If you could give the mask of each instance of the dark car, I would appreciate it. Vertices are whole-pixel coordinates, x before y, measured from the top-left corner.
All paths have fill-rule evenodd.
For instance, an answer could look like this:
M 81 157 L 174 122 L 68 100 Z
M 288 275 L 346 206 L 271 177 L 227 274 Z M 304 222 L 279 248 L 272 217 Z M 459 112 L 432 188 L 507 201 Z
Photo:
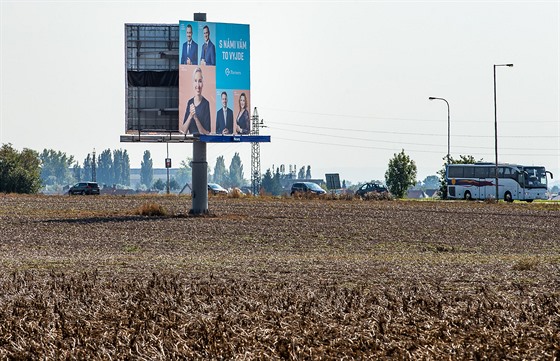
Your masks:
M 221 194 L 226 195 L 228 194 L 228 191 L 218 184 L 214 183 L 208 183 L 208 191 L 210 194 L 217 195 Z
M 324 194 L 327 192 L 315 183 L 311 182 L 297 182 L 292 185 L 290 194 L 293 195 L 296 193 L 306 193 L 308 192 L 313 193 L 319 195 Z
M 388 189 L 384 186 L 380 184 L 376 183 L 366 183 L 361 186 L 360 187 L 355 193 L 358 196 L 363 197 L 368 193 L 382 193 L 387 192 L 388 194 Z
M 100 193 L 100 189 L 97 183 L 95 182 L 79 182 L 74 185 L 69 189 L 68 194 L 73 195 L 79 194 L 86 195 L 99 195 Z

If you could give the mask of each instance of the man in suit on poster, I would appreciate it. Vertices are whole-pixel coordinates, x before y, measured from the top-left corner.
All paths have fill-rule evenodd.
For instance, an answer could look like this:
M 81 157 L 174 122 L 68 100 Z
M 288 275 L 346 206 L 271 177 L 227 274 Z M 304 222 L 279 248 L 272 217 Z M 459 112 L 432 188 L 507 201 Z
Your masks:
M 216 66 L 216 54 L 215 45 L 211 42 L 210 37 L 210 31 L 207 25 L 203 27 L 204 42 L 202 46 L 201 58 L 200 63 L 202 65 L 209 65 Z
M 228 102 L 228 98 L 227 94 L 224 90 L 221 94 L 222 106 L 217 112 L 216 129 L 216 134 L 233 134 L 233 111 L 227 106 Z
M 181 60 L 180 64 L 197 65 L 198 63 L 198 47 L 197 43 L 192 40 L 192 25 L 188 24 L 186 29 L 187 41 L 183 44 Z

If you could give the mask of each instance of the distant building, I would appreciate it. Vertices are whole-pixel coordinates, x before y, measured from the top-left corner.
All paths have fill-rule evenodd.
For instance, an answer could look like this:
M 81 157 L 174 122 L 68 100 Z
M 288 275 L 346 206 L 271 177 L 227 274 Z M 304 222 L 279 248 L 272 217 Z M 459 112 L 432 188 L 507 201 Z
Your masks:
M 422 199 L 429 198 L 428 195 L 422 190 L 410 189 L 407 192 L 407 194 L 406 198 L 411 199 Z
M 130 186 L 134 187 L 139 184 L 141 179 L 140 174 L 141 168 L 130 168 Z M 153 180 L 154 182 L 160 179 L 163 181 L 167 181 L 167 168 L 153 168 Z M 170 178 L 175 176 L 179 169 L 177 168 L 169 168 L 169 174 Z
M 433 198 L 437 197 L 438 195 L 439 189 L 425 189 L 424 191 L 428 197 Z

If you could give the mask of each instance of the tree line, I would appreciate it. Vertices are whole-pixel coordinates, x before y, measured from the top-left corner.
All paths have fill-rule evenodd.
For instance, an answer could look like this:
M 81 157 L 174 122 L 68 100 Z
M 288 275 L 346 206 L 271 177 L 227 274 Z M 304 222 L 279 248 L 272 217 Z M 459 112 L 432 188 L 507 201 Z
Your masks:
M 0 150 L 0 192 L 7 193 L 25 193 L 32 194 L 44 189 L 68 186 L 75 182 L 96 181 L 102 186 L 117 187 L 130 187 L 130 160 L 127 151 L 122 149 L 112 150 L 108 149 L 104 150 L 96 156 L 95 152 L 87 154 L 82 162 L 77 161 L 74 156 L 52 149 L 45 149 L 40 153 L 34 150 L 26 148 L 19 152 L 10 144 L 3 144 Z M 208 180 L 222 184 L 226 187 L 240 187 L 249 183 L 244 179 L 243 166 L 239 153 L 235 153 L 228 168 L 225 165 L 225 159 L 222 155 L 217 158 L 213 174 L 208 167 Z M 162 190 L 166 188 L 166 184 L 160 179 L 154 180 L 153 161 L 149 150 L 145 150 L 141 161 L 139 190 L 153 189 Z M 174 175 L 170 180 L 170 189 L 179 190 L 192 181 L 191 157 L 186 157 L 180 164 Z
M 91 181 L 95 178 L 100 185 L 113 187 L 117 186 L 130 187 L 130 160 L 126 150 L 118 149 L 113 151 L 106 149 L 96 157 L 94 153 L 88 154 L 81 164 L 66 153 L 50 149 L 44 149 L 41 153 L 27 148 L 20 151 L 13 148 L 11 144 L 3 144 L 0 150 L 0 192 L 9 193 L 36 193 L 43 187 L 69 186 L 72 182 Z M 417 187 L 416 174 L 417 170 L 415 162 L 403 151 L 396 153 L 389 161 L 385 177 L 385 182 L 392 195 L 401 199 L 411 187 Z M 213 173 L 208 166 L 208 180 L 227 188 L 242 187 L 250 184 L 244 177 L 244 168 L 238 152 L 232 158 L 228 168 L 224 156 L 217 157 Z M 285 192 L 282 183 L 287 179 L 311 179 L 311 166 L 301 167 L 296 175 L 296 165 L 286 175 L 283 166 L 267 170 L 261 179 L 261 192 L 273 195 L 279 195 Z M 141 162 L 139 188 L 143 190 L 151 189 L 164 190 L 167 186 L 163 180 L 157 179 L 154 183 L 153 162 L 150 152 L 146 149 Z M 181 161 L 178 169 L 169 184 L 171 190 L 179 190 L 192 181 L 191 157 Z M 433 176 L 426 178 L 425 183 L 435 184 L 439 179 L 441 196 L 446 199 L 447 185 L 445 181 L 445 168 L 447 163 L 476 163 L 474 157 L 461 155 L 459 159 L 443 158 L 445 162 L 442 168 L 438 173 L 439 177 Z

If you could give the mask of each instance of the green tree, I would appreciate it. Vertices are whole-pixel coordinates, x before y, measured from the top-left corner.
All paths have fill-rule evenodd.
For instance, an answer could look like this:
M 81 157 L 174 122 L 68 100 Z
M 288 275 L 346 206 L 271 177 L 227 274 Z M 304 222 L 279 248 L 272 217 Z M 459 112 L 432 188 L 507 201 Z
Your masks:
M 113 169 L 113 165 L 112 154 L 110 149 L 105 149 L 99 156 L 97 162 L 96 174 L 97 176 L 97 182 L 101 184 L 112 185 L 114 184 Z
M 213 181 L 218 184 L 223 185 L 225 186 L 228 182 L 229 175 L 225 165 L 225 161 L 223 156 L 219 156 L 216 160 L 216 163 L 214 169 Z
M 176 180 L 180 186 L 181 190 L 185 185 L 185 184 L 193 182 L 192 181 L 192 170 L 191 166 L 192 158 L 188 157 L 187 156 L 186 160 L 182 160 L 179 168 L 176 175 Z
M 60 151 L 56 151 L 52 149 L 44 149 L 40 155 L 41 165 L 41 177 L 43 185 L 47 185 L 68 184 L 72 182 L 72 175 L 70 171 L 70 167 L 74 161 L 73 156 L 67 156 L 66 153 Z
M 270 192 L 274 195 L 280 195 L 283 193 L 283 189 L 280 181 L 281 177 L 279 168 L 277 168 L 273 178 L 272 185 L 272 192 Z
M 150 188 L 152 184 L 153 180 L 153 162 L 151 158 L 151 155 L 149 150 L 145 150 L 141 164 L 140 176 L 141 180 L 141 184 L 145 185 L 148 188 Z
M 280 195 L 283 193 L 283 189 L 281 185 L 280 179 L 281 177 L 279 168 L 277 168 L 275 173 L 273 174 L 271 170 L 267 169 L 262 179 L 260 187 L 262 191 L 268 194 L 273 195 Z
M 82 179 L 82 168 L 76 160 L 72 168 L 72 173 L 75 181 L 80 182 Z
M 130 185 L 130 162 L 128 154 L 126 150 L 119 149 L 113 151 L 113 179 L 114 183 L 123 185 L 128 186 Z
M 410 157 L 405 154 L 404 149 L 398 154 L 395 153 L 393 158 L 389 161 L 387 170 L 385 174 L 385 181 L 390 192 L 397 198 L 403 198 L 409 188 L 410 187 L 416 185 L 416 180 L 417 168 L 415 163 Z
M 239 153 L 236 152 L 232 158 L 229 168 L 229 184 L 226 185 L 229 187 L 238 187 L 242 186 L 244 182 L 243 176 L 243 167 Z
M 273 190 L 273 176 L 271 171 L 269 167 L 263 176 L 261 183 L 261 190 L 265 192 L 265 193 L 272 194 Z
M 443 158 L 444 161 L 443 168 L 438 171 L 438 174 L 440 178 L 440 192 L 443 199 L 447 199 L 447 189 L 446 172 L 447 164 L 474 164 L 478 162 L 482 162 L 483 161 L 482 157 L 479 161 L 476 161 L 474 157 L 470 155 L 460 155 L 458 160 L 451 157 L 447 158 L 447 156 Z
M 37 193 L 41 186 L 41 172 L 39 155 L 36 151 L 25 148 L 20 152 L 13 148 L 11 144 L 3 144 L 0 150 L 0 192 L 11 193 L 21 193 L 32 194 Z
M 425 189 L 436 189 L 440 187 L 440 178 L 436 175 L 429 175 L 431 176 L 427 176 L 422 182 L 422 188 Z
M 84 159 L 83 166 L 82 179 L 85 181 L 92 181 L 92 174 L 93 162 L 91 154 L 88 153 L 87 157 Z
M 173 190 L 179 190 L 181 189 L 181 185 L 178 183 L 176 178 L 175 177 L 171 177 L 170 182 L 170 189 Z
M 165 189 L 166 189 L 166 182 L 165 182 L 160 178 L 158 178 L 153 184 L 153 188 L 157 190 L 162 191 Z

